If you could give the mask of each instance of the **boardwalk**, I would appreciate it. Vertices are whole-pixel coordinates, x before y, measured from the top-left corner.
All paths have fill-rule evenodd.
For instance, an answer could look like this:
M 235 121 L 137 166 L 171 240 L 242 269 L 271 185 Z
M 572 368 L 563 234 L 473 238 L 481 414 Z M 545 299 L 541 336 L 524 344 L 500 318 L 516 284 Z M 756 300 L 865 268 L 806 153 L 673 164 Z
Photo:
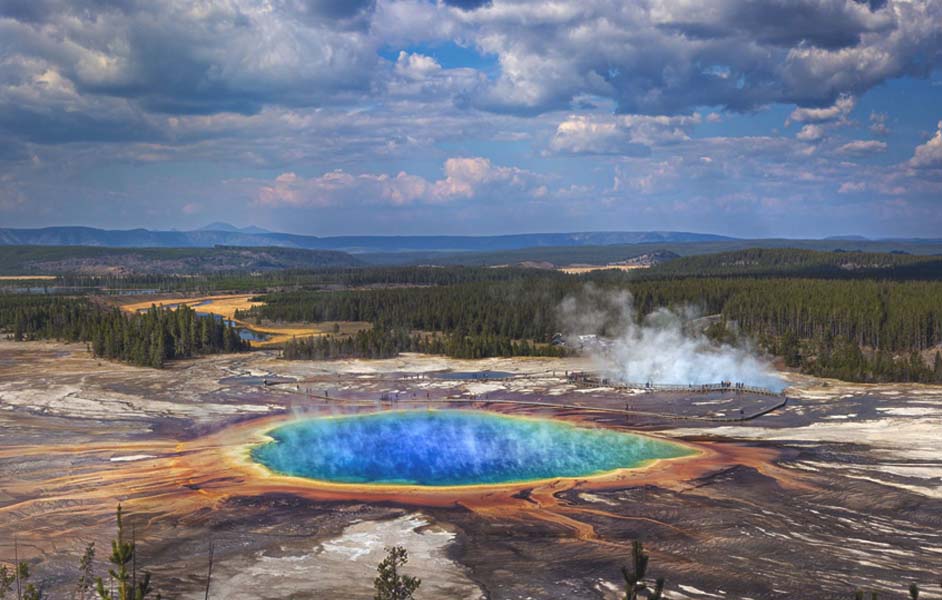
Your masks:
M 311 400 L 325 401 L 338 406 L 376 406 L 377 402 L 402 408 L 409 407 L 414 408 L 463 405 L 484 406 L 499 404 L 505 405 L 559 409 L 643 417 L 674 421 L 723 422 L 743 422 L 753 420 L 786 407 L 789 401 L 784 393 L 766 388 L 730 382 L 690 385 L 616 383 L 580 372 L 548 371 L 544 372 L 502 375 L 492 380 L 499 381 L 542 378 L 547 376 L 563 378 L 570 383 L 582 387 L 598 387 L 611 388 L 613 392 L 611 400 L 621 396 L 620 392 L 641 390 L 652 393 L 665 393 L 682 396 L 711 393 L 734 393 L 749 396 L 761 396 L 778 399 L 774 404 L 756 407 L 748 413 L 740 411 L 736 414 L 685 414 L 678 412 L 636 409 L 627 404 L 623 407 L 602 406 L 583 401 L 576 403 L 547 401 L 542 398 L 532 400 L 494 397 L 492 393 L 481 395 L 462 393 L 437 398 L 412 394 L 405 392 L 400 393 L 387 391 L 379 392 L 378 400 L 354 399 L 316 393 L 309 387 L 305 387 L 304 395 Z M 388 378 L 388 382 L 406 383 L 437 378 L 434 374 L 422 373 Z M 301 387 L 295 382 L 268 381 L 264 384 L 279 387 L 283 384 L 289 384 L 301 392 Z M 488 381 L 488 377 L 468 377 L 467 382 Z
M 765 387 L 751 386 L 744 383 L 724 382 L 701 384 L 671 384 L 618 382 L 583 373 L 575 372 L 568 375 L 568 380 L 578 385 L 594 387 L 611 387 L 615 389 L 623 389 L 642 390 L 654 392 L 674 392 L 697 393 L 730 392 L 740 392 L 767 396 L 784 397 L 784 393 Z

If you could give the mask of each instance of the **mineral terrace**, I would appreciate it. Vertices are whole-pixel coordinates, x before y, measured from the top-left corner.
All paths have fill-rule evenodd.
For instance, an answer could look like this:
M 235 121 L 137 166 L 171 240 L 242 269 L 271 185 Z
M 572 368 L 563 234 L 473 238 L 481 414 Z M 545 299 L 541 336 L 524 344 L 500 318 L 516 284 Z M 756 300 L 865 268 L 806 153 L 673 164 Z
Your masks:
M 114 530 L 114 508 L 121 501 L 140 547 L 140 567 L 151 570 L 164 597 L 203 598 L 210 539 L 216 551 L 211 598 L 371 598 L 374 573 L 386 545 L 402 544 L 411 552 L 408 571 L 422 578 L 419 598 L 616 598 L 632 540 L 643 539 L 652 553 L 651 575 L 667 577 L 668 598 L 848 598 L 858 586 L 902 596 L 908 581 L 920 582 L 924 598 L 938 598 L 942 566 L 942 387 L 910 385 L 854 385 L 789 375 L 788 404 L 751 421 L 735 420 L 777 404 L 778 398 L 730 393 L 666 393 L 581 387 L 567 380 L 566 372 L 592 368 L 579 359 L 502 359 L 467 361 L 412 355 L 381 361 L 285 362 L 271 350 L 179 362 L 164 370 L 143 369 L 92 359 L 83 345 L 0 341 L 0 558 L 12 559 L 13 543 L 57 598 L 73 586 L 83 545 L 94 540 L 102 559 Z M 457 407 L 563 419 L 588 425 L 636 430 L 681 441 L 701 450 L 694 458 L 669 461 L 603 481 L 565 480 L 452 492 L 329 489 L 266 475 L 263 469 L 246 464 L 245 451 L 263 425 L 308 415 L 406 408 Z M 506 379 L 442 379 L 437 374 L 446 371 L 509 371 Z

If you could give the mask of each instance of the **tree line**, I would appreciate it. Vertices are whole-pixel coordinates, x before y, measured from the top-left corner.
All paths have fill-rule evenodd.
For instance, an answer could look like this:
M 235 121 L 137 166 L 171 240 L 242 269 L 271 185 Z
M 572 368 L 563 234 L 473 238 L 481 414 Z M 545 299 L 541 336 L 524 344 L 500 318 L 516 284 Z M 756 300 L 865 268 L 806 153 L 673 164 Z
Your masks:
M 560 353 L 551 343 L 555 333 L 570 329 L 557 310 L 564 298 L 583 294 L 588 283 L 603 291 L 630 291 L 639 317 L 661 307 L 695 307 L 704 314 L 720 314 L 725 324 L 759 342 L 763 348 L 787 358 L 789 364 L 810 373 L 860 381 L 942 381 L 942 369 L 933 362 L 935 349 L 942 343 L 942 282 L 752 276 L 676 277 L 598 272 L 575 278 L 552 271 L 524 269 L 405 267 L 374 267 L 272 273 L 257 277 L 245 274 L 205 277 L 206 282 L 249 285 L 273 290 L 258 297 L 266 304 L 237 314 L 240 319 L 284 322 L 363 321 L 373 323 L 373 331 L 350 340 L 343 336 L 295 344 L 288 354 L 317 357 L 383 357 L 399 351 L 435 352 L 463 358 Z M 221 333 L 209 323 L 194 332 L 191 324 L 166 325 L 169 335 L 155 335 L 161 316 L 134 324 L 114 323 L 109 337 L 105 324 L 95 325 L 101 335 L 87 334 L 88 308 L 78 309 L 69 299 L 21 295 L 12 303 L 20 307 L 58 305 L 55 316 L 36 324 L 27 313 L 16 318 L 22 336 L 98 341 L 95 352 L 139 364 L 156 364 L 180 356 L 237 349 L 233 335 Z M 783 264 L 819 260 L 800 251 L 739 253 L 736 258 L 770 265 L 780 258 Z M 906 264 L 910 256 L 854 257 L 857 265 Z M 194 318 L 185 310 L 177 318 Z M 729 262 L 730 256 L 709 259 Z M 99 322 L 116 318 L 98 315 Z M 18 328 L 8 319 L 7 330 Z
M 237 314 L 237 318 L 260 317 L 274 321 L 368 321 L 384 329 L 403 328 L 413 330 L 472 336 L 490 335 L 495 337 L 542 342 L 550 341 L 555 325 L 555 308 L 567 288 L 568 281 L 539 275 L 523 274 L 512 280 L 494 282 L 480 281 L 430 287 L 330 291 L 293 291 L 268 294 L 261 297 L 265 304 Z
M 644 274 L 644 278 L 653 277 L 730 276 L 793 277 L 841 279 L 930 280 L 942 279 L 942 256 L 913 255 L 899 252 L 882 253 L 838 250 L 823 251 L 789 248 L 752 248 L 742 250 L 690 256 L 667 261 L 657 265 Z
M 538 344 L 525 340 L 519 341 L 504 337 L 489 335 L 468 336 L 455 333 L 448 335 L 426 334 L 411 334 L 405 329 L 386 329 L 374 327 L 349 336 L 331 335 L 312 337 L 293 338 L 284 344 L 282 357 L 289 360 L 330 360 L 348 358 L 390 358 L 404 352 L 445 355 L 456 358 L 472 359 L 496 356 L 508 357 L 515 356 L 562 356 L 565 352 L 563 348 L 547 344 Z
M 635 307 L 641 316 L 661 307 L 695 306 L 705 314 L 721 314 L 750 334 L 778 337 L 790 332 L 806 340 L 825 335 L 848 338 L 859 345 L 894 352 L 922 351 L 940 344 L 942 335 L 942 282 L 902 282 L 861 280 L 683 278 L 651 281 L 610 281 L 598 286 L 604 291 L 629 290 Z M 510 281 L 464 283 L 446 286 L 369 290 L 276 292 L 259 297 L 265 304 L 239 313 L 238 318 L 260 317 L 274 321 L 307 322 L 338 321 L 366 321 L 385 326 L 427 331 L 459 332 L 466 335 L 485 334 L 546 342 L 566 324 L 559 319 L 557 307 L 566 296 L 578 296 L 584 289 L 583 281 L 528 274 Z
M 29 287 L 49 290 L 64 289 L 104 294 L 119 293 L 128 290 L 178 291 L 208 293 L 219 291 L 242 292 L 263 292 L 270 290 L 305 288 L 310 289 L 340 289 L 348 287 L 417 286 L 449 285 L 473 281 L 509 281 L 529 272 L 542 272 L 533 269 L 511 268 L 408 266 L 378 266 L 374 267 L 327 267 L 315 269 L 281 269 L 251 272 L 245 270 L 187 275 L 156 273 L 124 275 L 94 275 L 75 273 L 61 274 L 51 281 L 9 282 L 0 287 L 15 288 Z M 542 270 L 543 276 L 569 277 L 563 273 Z
M 772 352 L 784 356 L 790 353 L 799 357 L 789 363 L 808 372 L 862 381 L 942 381 L 942 370 L 918 355 L 942 344 L 942 282 L 918 281 L 837 280 L 793 278 L 732 278 L 716 277 L 640 280 L 606 276 L 592 280 L 595 287 L 603 292 L 630 291 L 638 318 L 662 307 L 675 308 L 693 306 L 704 314 L 716 314 Z M 270 293 L 260 297 L 265 304 L 239 314 L 239 318 L 262 318 L 277 322 L 368 321 L 376 330 L 395 337 L 398 330 L 438 333 L 455 342 L 445 346 L 445 353 L 454 356 L 502 356 L 522 349 L 521 340 L 527 340 L 530 352 L 551 342 L 555 333 L 569 329 L 558 308 L 564 298 L 584 294 L 586 280 L 525 271 L 508 281 L 473 281 L 441 286 L 332 291 L 300 290 Z M 407 348 L 415 349 L 422 344 L 410 342 Z M 463 349 L 460 339 L 475 349 Z M 790 336 L 798 340 L 788 349 Z
M 72 342 L 87 342 L 96 357 L 122 361 L 141 366 L 161 367 L 169 360 L 222 352 L 235 352 L 249 349 L 249 343 L 240 338 L 238 330 L 225 321 L 209 316 L 200 316 L 192 308 L 182 305 L 175 309 L 152 307 L 144 312 L 128 314 L 115 307 L 107 307 L 97 304 L 86 298 L 77 298 L 13 295 L 0 297 L 0 330 L 8 332 L 14 340 L 53 339 Z

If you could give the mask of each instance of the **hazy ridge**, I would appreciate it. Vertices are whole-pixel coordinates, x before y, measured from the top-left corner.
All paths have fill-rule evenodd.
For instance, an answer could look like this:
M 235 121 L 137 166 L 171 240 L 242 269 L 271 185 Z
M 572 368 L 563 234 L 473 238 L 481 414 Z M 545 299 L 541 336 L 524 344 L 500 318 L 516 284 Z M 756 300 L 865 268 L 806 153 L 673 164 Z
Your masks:
M 36 229 L 0 228 L 0 245 L 90 246 L 111 247 L 142 247 L 165 248 L 210 247 L 218 245 L 247 247 L 268 246 L 364 252 L 438 251 L 490 251 L 516 249 L 531 247 L 557 247 L 649 243 L 677 243 L 734 240 L 720 235 L 668 231 L 541 233 L 488 236 L 340 236 L 322 237 L 273 232 L 259 233 L 248 233 L 252 228 L 239 229 L 221 223 L 215 225 L 221 229 L 185 231 L 154 231 L 145 229 L 111 230 L 86 227 L 51 227 Z

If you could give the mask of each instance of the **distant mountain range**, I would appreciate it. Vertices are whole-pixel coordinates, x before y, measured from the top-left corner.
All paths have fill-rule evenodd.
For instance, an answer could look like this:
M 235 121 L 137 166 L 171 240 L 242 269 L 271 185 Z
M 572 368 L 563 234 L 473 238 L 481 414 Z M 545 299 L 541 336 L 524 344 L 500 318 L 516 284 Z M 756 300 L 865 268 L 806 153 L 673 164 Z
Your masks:
M 195 230 L 198 231 L 216 231 L 233 233 L 256 234 L 262 234 L 273 233 L 269 230 L 268 230 L 254 226 L 239 228 L 228 223 L 222 222 L 215 222 Z
M 718 235 L 664 231 L 630 232 L 593 232 L 518 234 L 494 236 L 349 236 L 321 237 L 271 232 L 256 227 L 238 228 L 226 223 L 215 223 L 193 231 L 154 231 L 145 229 L 109 230 L 86 227 L 50 227 L 38 229 L 22 229 L 0 228 L 0 245 L 88 246 L 136 248 L 182 248 L 224 246 L 257 247 L 280 247 L 342 251 L 354 253 L 375 253 L 427 251 L 444 252 L 471 252 L 509 250 L 536 247 L 567 247 L 649 243 L 681 243 L 731 240 L 736 239 Z
M 27 245 L 29 246 L 0 246 L 0 274 L 25 275 L 39 274 L 46 275 L 73 274 L 99 276 L 155 275 L 213 273 L 238 271 L 245 272 L 256 272 L 289 269 L 313 269 L 363 266 L 363 262 L 347 253 L 329 250 L 317 250 L 276 247 L 150 248 L 125 248 Z

